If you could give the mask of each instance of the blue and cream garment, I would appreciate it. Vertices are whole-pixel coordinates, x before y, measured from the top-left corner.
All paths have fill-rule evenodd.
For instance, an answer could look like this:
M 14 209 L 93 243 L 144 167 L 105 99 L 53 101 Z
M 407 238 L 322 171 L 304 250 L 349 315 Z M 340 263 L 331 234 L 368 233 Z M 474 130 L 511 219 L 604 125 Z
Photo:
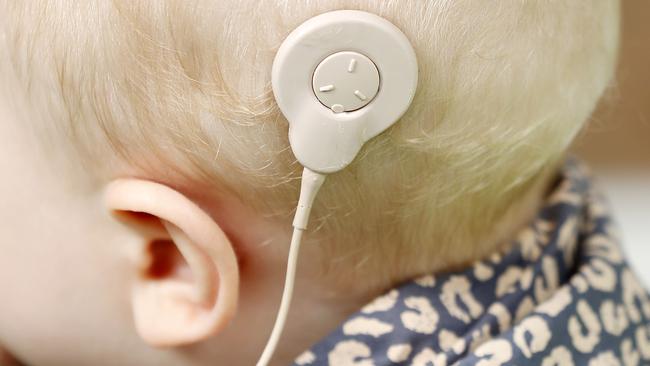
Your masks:
M 449 365 L 467 366 L 531 365 L 554 366 L 623 366 L 650 365 L 650 302 L 646 291 L 627 264 L 619 247 L 617 234 L 603 199 L 594 189 L 583 167 L 575 163 L 567 163 L 544 207 L 530 224 L 518 233 L 513 246 L 507 253 L 494 255 L 461 272 L 424 276 L 396 288 L 376 299 L 351 317 L 332 333 L 296 359 L 294 365 L 372 366 L 389 365 L 438 366 Z

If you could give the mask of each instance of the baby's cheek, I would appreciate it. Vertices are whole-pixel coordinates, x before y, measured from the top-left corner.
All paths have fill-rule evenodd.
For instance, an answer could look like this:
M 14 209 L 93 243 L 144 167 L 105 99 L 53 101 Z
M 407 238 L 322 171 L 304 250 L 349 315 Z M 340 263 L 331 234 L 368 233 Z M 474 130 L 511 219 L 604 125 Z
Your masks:
M 92 364 L 104 354 L 119 353 L 120 347 L 128 347 L 137 341 L 132 331 L 128 298 L 129 290 L 129 272 L 125 266 L 120 243 L 111 239 L 100 215 L 95 215 L 92 205 L 81 202 L 74 204 L 75 198 L 70 198 L 68 207 L 41 198 L 41 206 L 31 206 L 31 214 L 14 217 L 12 224 L 3 229 L 0 245 L 0 287 L 2 291 L 0 306 L 0 343 L 25 364 L 36 366 L 58 364 L 77 365 Z

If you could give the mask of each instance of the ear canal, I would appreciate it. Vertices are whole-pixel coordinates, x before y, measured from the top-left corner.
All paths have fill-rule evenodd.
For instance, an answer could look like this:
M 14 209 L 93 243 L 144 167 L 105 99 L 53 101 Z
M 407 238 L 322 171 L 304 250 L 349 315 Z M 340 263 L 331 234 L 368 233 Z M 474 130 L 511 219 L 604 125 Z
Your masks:
M 141 276 L 150 279 L 159 280 L 163 280 L 167 278 L 176 277 L 182 280 L 192 281 L 191 271 L 186 261 L 172 240 L 164 239 L 154 239 L 148 245 L 147 251 L 149 256 L 149 259 L 141 272 Z

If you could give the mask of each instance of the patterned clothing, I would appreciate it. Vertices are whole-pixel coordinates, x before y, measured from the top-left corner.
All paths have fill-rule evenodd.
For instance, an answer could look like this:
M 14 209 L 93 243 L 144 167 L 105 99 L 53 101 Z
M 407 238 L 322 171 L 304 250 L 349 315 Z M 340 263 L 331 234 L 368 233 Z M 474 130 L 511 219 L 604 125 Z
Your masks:
M 529 225 L 519 232 L 513 245 L 507 253 L 494 255 L 461 272 L 424 276 L 402 285 L 379 297 L 352 316 L 331 334 L 296 359 L 294 365 L 376 366 L 385 365 L 442 366 L 447 365 L 469 366 L 530 365 L 555 366 L 587 365 L 592 366 L 619 366 L 650 365 L 650 302 L 647 293 L 625 261 L 619 247 L 616 232 L 603 199 L 594 189 L 584 168 L 575 162 L 568 162 L 543 208 Z

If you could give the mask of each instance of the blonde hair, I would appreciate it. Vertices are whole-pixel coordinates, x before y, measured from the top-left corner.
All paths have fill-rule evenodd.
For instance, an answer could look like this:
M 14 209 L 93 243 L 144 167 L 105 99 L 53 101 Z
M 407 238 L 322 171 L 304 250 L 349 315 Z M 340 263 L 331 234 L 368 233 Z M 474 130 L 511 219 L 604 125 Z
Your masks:
M 560 158 L 587 119 L 611 78 L 616 58 L 619 6 L 616 1 L 501 1 L 488 6 L 473 1 L 355 0 L 290 1 L 286 0 L 238 1 L 178 1 L 159 2 L 119 1 L 77 2 L 55 1 L 5 2 L 2 6 L 5 39 L 13 65 L 10 72 L 17 74 L 31 99 L 48 119 L 47 123 L 72 140 L 76 151 L 91 161 L 94 175 L 106 178 L 113 168 L 106 156 L 114 156 L 145 171 L 164 175 L 169 169 L 204 187 L 232 194 L 267 217 L 289 224 L 298 193 L 300 169 L 288 147 L 286 122 L 276 106 L 270 87 L 270 69 L 276 49 L 291 30 L 311 16 L 335 9 L 359 9 L 382 15 L 402 29 L 416 49 L 420 70 L 419 88 L 412 107 L 397 125 L 368 144 L 350 168 L 331 177 L 318 198 L 312 222 L 312 240 L 323 242 L 329 265 L 377 273 L 378 280 L 460 264 L 493 248 L 485 243 L 516 205 Z

